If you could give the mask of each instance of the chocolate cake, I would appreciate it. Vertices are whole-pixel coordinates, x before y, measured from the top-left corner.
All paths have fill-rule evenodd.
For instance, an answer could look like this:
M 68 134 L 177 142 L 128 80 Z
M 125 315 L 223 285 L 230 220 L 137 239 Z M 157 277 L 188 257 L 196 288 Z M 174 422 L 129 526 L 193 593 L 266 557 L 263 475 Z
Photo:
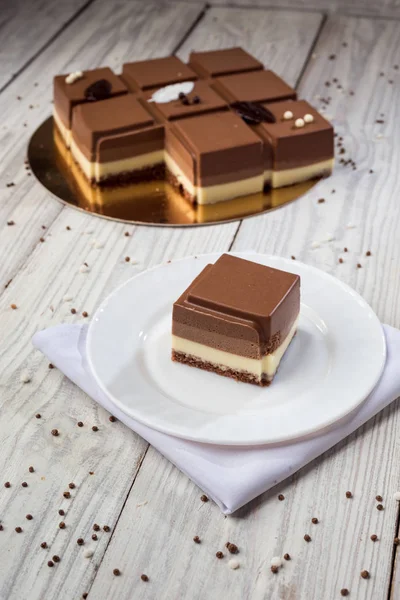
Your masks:
M 136 181 L 167 179 L 182 196 L 194 204 L 206 205 L 262 192 L 265 186 L 280 187 L 307 179 L 330 174 L 333 166 L 333 129 L 319 113 L 304 101 L 297 101 L 296 91 L 271 70 L 265 70 L 260 62 L 239 47 L 207 52 L 192 52 L 188 64 L 173 56 L 124 64 L 119 77 L 108 67 L 56 76 L 54 80 L 54 122 L 67 147 L 71 148 L 73 158 L 90 184 L 95 186 L 126 185 Z
M 264 386 L 270 384 L 286 351 L 296 332 L 300 308 L 300 280 L 299 276 L 262 265 L 230 255 L 224 254 L 213 264 L 207 265 L 174 304 L 172 322 L 172 360 L 213 372 L 241 381 Z

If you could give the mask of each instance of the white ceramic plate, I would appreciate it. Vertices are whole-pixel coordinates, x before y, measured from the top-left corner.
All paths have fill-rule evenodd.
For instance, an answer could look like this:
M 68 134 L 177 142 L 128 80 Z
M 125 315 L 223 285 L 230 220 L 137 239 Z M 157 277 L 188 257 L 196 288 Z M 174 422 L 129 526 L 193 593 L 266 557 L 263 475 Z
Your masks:
M 272 385 L 263 389 L 170 361 L 170 337 L 172 304 L 206 264 L 216 261 L 219 253 L 186 258 L 148 270 L 131 279 L 111 294 L 98 309 L 90 325 L 88 336 L 88 363 L 97 382 L 114 403 L 127 414 L 150 427 L 175 436 L 207 443 L 230 445 L 255 445 L 297 439 L 326 427 L 345 417 L 363 402 L 379 380 L 385 363 L 386 349 L 382 327 L 374 312 L 356 292 L 328 274 L 296 261 L 252 253 L 236 253 L 244 258 L 301 275 L 301 310 L 298 332 L 282 361 Z

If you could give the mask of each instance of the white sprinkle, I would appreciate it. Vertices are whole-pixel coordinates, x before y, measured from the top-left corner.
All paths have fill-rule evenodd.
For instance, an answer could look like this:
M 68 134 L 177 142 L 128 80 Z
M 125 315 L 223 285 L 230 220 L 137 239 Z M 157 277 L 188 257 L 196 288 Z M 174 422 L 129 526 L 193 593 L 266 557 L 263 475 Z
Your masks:
M 395 501 L 399 501 L 400 503 L 400 492 L 395 492 L 395 495 L 394 493 L 393 497 Z
M 193 89 L 195 84 L 191 81 L 186 81 L 188 82 L 183 82 L 169 85 L 159 89 L 153 93 L 153 95 L 148 100 L 148 102 L 167 103 L 173 101 L 178 100 L 180 93 L 189 94 Z
M 82 233 L 89 235 L 93 233 L 93 230 L 86 230 Z
M 356 225 L 350 222 L 346 225 L 346 229 L 352 229 L 356 228 Z
M 314 249 L 318 248 L 320 247 L 320 243 L 316 241 L 314 241 L 313 243 L 312 241 L 311 248 Z
M 314 120 L 314 118 L 312 114 L 306 113 L 303 118 L 305 123 L 312 123 Z
M 148 504 L 148 503 L 147 499 L 146 501 L 141 502 L 137 504 L 136 503 L 136 507 L 140 507 L 144 506 Z
M 86 558 L 91 558 L 93 556 L 94 552 L 94 550 L 90 548 L 88 548 L 84 550 L 83 555 Z
M 382 139 L 384 137 L 383 134 L 380 133 L 376 135 L 376 139 Z
M 79 268 L 79 272 L 82 273 L 86 273 L 90 270 L 88 266 L 84 264 Z
M 320 241 L 324 242 L 328 242 L 336 240 L 335 239 L 335 238 L 332 234 L 328 233 L 324 239 Z
M 305 124 L 303 119 L 302 118 L 298 118 L 297 120 L 296 118 L 295 124 L 294 124 L 296 128 L 300 128 L 304 127 Z
M 313 53 L 311 57 L 312 59 L 316 59 L 318 56 L 318 54 L 317 53 Z
M 293 115 L 292 111 L 288 110 L 284 112 L 283 117 L 284 120 L 289 120 L 293 119 Z
M 274 567 L 278 567 L 278 568 L 282 566 L 283 562 L 282 558 L 278 556 L 276 556 L 271 559 L 271 566 Z
M 20 382 L 23 383 L 29 383 L 31 380 L 31 378 L 28 372 L 28 371 L 25 370 L 21 372 L 20 378 Z
M 83 77 L 83 75 L 82 71 L 78 71 L 70 73 L 66 78 L 65 81 L 68 84 L 72 84 Z
M 230 559 L 228 563 L 228 565 L 231 569 L 235 570 L 239 568 L 240 564 L 239 564 L 238 560 L 234 559 Z
M 73 297 L 69 295 L 66 295 L 63 297 L 63 301 L 66 302 L 71 302 L 73 299 Z
M 96 249 L 100 249 L 104 247 L 104 244 L 101 242 L 95 239 L 94 239 L 92 240 L 91 241 L 91 245 Z

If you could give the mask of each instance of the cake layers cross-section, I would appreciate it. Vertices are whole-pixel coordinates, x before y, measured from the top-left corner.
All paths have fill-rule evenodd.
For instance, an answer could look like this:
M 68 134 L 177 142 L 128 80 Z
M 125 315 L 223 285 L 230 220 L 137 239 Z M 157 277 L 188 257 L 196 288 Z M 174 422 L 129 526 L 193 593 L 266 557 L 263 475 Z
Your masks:
M 172 323 L 172 360 L 242 381 L 263 386 L 270 384 L 286 351 L 296 332 L 300 308 L 300 279 L 298 275 L 278 270 L 230 255 L 225 254 L 204 269 L 174 304 Z
M 119 77 L 108 67 L 56 76 L 54 80 L 54 122 L 67 147 L 71 147 L 72 156 L 90 183 L 95 186 L 120 185 L 152 179 L 168 179 L 180 194 L 194 204 L 205 205 L 261 193 L 266 186 L 279 187 L 331 173 L 333 164 L 333 129 L 319 113 L 304 101 L 297 101 L 297 91 L 240 47 L 206 52 L 192 52 L 187 65 L 174 56 L 124 64 Z

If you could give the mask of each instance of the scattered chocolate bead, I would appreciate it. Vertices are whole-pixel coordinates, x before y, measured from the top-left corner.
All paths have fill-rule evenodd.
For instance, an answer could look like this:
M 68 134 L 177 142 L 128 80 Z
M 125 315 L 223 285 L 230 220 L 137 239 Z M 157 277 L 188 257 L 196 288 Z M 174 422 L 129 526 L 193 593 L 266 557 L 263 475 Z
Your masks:
M 216 551 L 216 556 L 218 559 L 222 559 L 224 556 L 223 552 L 219 551 L 217 553 Z
M 201 542 L 200 538 L 198 537 L 200 536 L 194 536 L 193 540 L 196 544 L 200 544 Z
M 131 236 L 129 235 L 131 234 L 127 231 L 123 234 L 127 237 Z
M 324 203 L 325 201 L 325 199 L 324 198 L 320 198 L 319 200 L 318 198 L 318 203 Z
M 378 540 L 378 536 L 376 534 L 372 534 L 370 537 L 370 539 L 374 542 Z
M 381 495 L 377 495 L 376 497 L 376 501 L 381 502 L 383 501 L 383 499 Z
M 22 528 L 19 526 L 18 525 L 15 529 L 15 530 L 17 533 L 21 533 L 22 532 Z
M 75 484 L 71 482 L 72 483 L 69 483 L 68 487 L 71 489 L 75 489 L 76 485 Z
M 284 555 L 284 559 L 288 561 L 291 560 L 290 554 L 289 553 L 285 553 Z
M 15 224 L 16 223 L 12 220 L 8 221 L 7 222 L 7 226 L 14 226 Z
M 291 257 L 292 260 L 296 260 L 296 258 L 293 254 Z
M 341 592 L 340 592 L 343 597 L 344 595 L 344 597 L 349 595 L 349 590 L 346 588 L 341 589 Z
M 363 570 L 362 572 L 361 570 L 361 577 L 365 579 L 368 579 L 369 577 L 369 572 L 367 570 Z
M 78 427 L 83 427 L 83 425 L 84 425 L 82 421 L 79 421 L 77 424 Z
M 149 580 L 148 576 L 146 574 L 142 574 L 141 576 L 141 580 L 145 582 L 148 582 Z
M 312 523 L 314 524 L 318 524 L 319 522 L 318 518 L 315 517 L 311 519 Z
M 278 500 L 283 501 L 285 498 L 286 497 L 282 494 L 279 494 L 278 496 Z
M 130 257 L 128 256 L 125 257 L 125 262 L 130 262 Z
M 21 483 L 22 487 L 26 487 L 24 488 L 28 487 L 27 481 L 26 483 L 25 481 Z
M 34 517 L 30 514 L 27 514 L 26 517 L 27 520 L 32 520 L 33 518 Z
M 377 510 L 381 511 L 385 509 L 384 508 L 382 504 L 379 504 L 376 506 Z
M 75 308 L 71 308 L 71 312 L 72 314 L 76 314 L 76 312 L 77 312 Z
M 276 565 L 272 565 L 270 568 L 272 573 L 276 574 L 277 572 L 278 574 L 279 569 Z
M 85 593 L 82 594 L 82 599 L 85 600 L 86 600 L 86 599 L 88 595 L 89 594 L 85 592 Z
M 12 487 L 11 486 L 10 482 L 5 482 L 4 487 L 8 488 Z
M 207 500 L 209 500 L 207 496 L 203 494 L 200 499 L 201 501 L 205 503 L 209 501 Z
M 196 96 L 193 97 L 192 102 L 194 104 L 199 104 L 200 102 L 200 97 L 196 95 Z
M 55 563 L 61 562 L 60 561 L 60 557 L 58 555 L 54 555 L 52 558 Z
M 66 525 L 65 522 L 61 521 L 59 524 L 59 528 L 61 529 L 65 529 Z
M 60 516 L 64 516 L 65 515 L 65 511 L 63 509 L 59 509 L 58 513 Z
M 48 366 L 49 369 L 53 369 L 54 367 L 55 366 L 51 363 L 49 363 Z
M 88 317 L 88 315 L 87 311 L 83 311 L 82 314 L 83 317 L 86 318 Z
M 89 475 L 94 475 L 94 472 L 93 471 L 89 471 Z
M 237 554 L 239 551 L 238 546 L 237 548 L 236 544 L 230 543 L 228 543 L 226 547 L 227 547 L 228 551 L 232 554 Z
M 121 575 L 119 568 L 118 570 L 117 568 L 113 570 L 113 574 L 116 576 L 120 576 L 120 573 Z
M 104 525 L 103 528 L 104 531 L 106 532 L 110 532 L 110 527 L 108 525 Z
M 93 530 L 95 531 L 99 531 L 100 530 L 100 526 L 98 524 L 94 524 L 93 526 Z
M 346 498 L 352 498 L 352 493 L 349 491 L 347 491 L 346 494 Z
M 13 303 L 13 304 L 10 305 L 11 309 L 16 310 L 17 309 L 17 305 Z
M 92 534 L 92 540 L 96 541 L 98 540 L 98 536 L 96 534 Z
M 58 429 L 53 429 L 52 431 L 51 429 L 51 434 L 56 437 L 60 434 L 59 433 Z
M 366 254 L 367 257 L 371 256 L 371 251 L 367 251 Z M 382 498 L 381 499 L 382 501 Z
M 30 466 L 28 470 L 29 470 L 30 473 L 33 473 L 34 471 L 34 467 L 32 466 Z
M 109 417 L 109 421 L 112 422 L 116 422 L 117 420 L 117 418 L 115 416 L 111 415 Z
M 83 538 L 78 538 L 77 540 L 77 544 L 79 545 L 83 545 L 84 543 L 84 542 Z
M 395 537 L 393 541 L 394 545 L 398 546 L 399 544 L 400 546 L 400 538 L 396 537 Z
M 344 262 L 342 258 L 339 258 L 339 263 L 342 264 Z
M 362 268 L 362 265 L 359 263 L 357 263 L 357 268 Z
M 13 182 L 9 182 L 11 183 L 7 183 L 6 186 L 8 188 L 14 187 L 15 185 L 15 183 Z
M 46 242 L 45 241 L 45 240 L 42 236 L 39 241 L 42 243 Z
M 53 567 L 54 566 L 54 562 L 50 560 L 49 560 L 47 564 L 49 567 Z
M 4 528 L 2 524 L 0 522 L 0 531 L 3 531 Z
M 332 54 L 328 56 L 329 60 L 333 60 L 336 59 L 336 55 L 334 54 Z
M 92 426 L 92 430 L 95 432 L 99 431 L 98 430 L 98 427 L 96 426 Z
M 47 547 L 47 543 L 45 542 L 43 542 L 40 544 L 41 548 L 46 549 Z
M 311 537 L 307 534 L 304 535 L 304 539 L 306 542 L 310 542 L 311 541 Z
M 344 252 L 348 253 L 346 252 L 348 252 L 348 248 L 346 246 L 344 249 Z
M 385 121 L 381 119 L 377 119 L 375 122 L 379 124 L 383 124 L 384 122 Z
M 63 494 L 64 498 L 68 499 L 72 496 L 71 495 L 69 491 L 67 491 L 63 492 Z

